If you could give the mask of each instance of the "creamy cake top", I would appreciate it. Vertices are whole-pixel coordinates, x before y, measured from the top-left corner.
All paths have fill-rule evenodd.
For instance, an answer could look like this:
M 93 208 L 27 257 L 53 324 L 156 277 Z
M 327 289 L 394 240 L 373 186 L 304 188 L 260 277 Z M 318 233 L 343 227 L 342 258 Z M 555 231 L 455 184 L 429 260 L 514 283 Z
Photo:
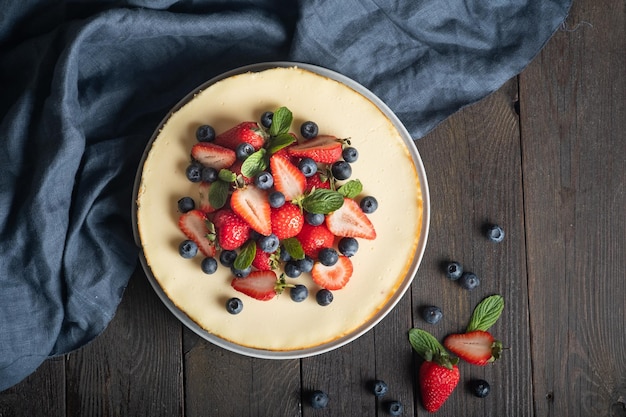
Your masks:
M 143 252 L 154 279 L 173 303 L 204 330 L 224 340 L 250 348 L 273 351 L 291 351 L 315 347 L 348 335 L 373 320 L 405 280 L 415 263 L 422 226 L 423 209 L 422 188 L 411 154 L 395 126 L 374 103 L 356 91 L 339 82 L 297 67 L 283 67 L 236 75 L 219 81 L 194 95 L 192 99 L 170 115 L 159 131 L 146 157 L 137 194 L 137 226 Z M 221 265 L 214 275 L 203 274 L 200 267 L 202 255 L 186 260 L 179 255 L 178 246 L 185 238 L 178 226 L 177 200 L 186 195 L 198 199 L 197 184 L 191 183 L 185 176 L 197 126 L 211 124 L 218 134 L 243 121 L 258 121 L 264 111 L 273 111 L 282 106 L 288 107 L 294 114 L 292 129 L 295 133 L 303 121 L 312 120 L 318 124 L 321 133 L 349 139 L 359 153 L 359 160 L 352 164 L 352 179 L 359 179 L 363 185 L 363 195 L 375 196 L 380 206 L 374 213 L 368 215 L 377 232 L 376 240 L 359 240 L 359 251 L 351 258 L 355 271 L 345 288 L 333 292 L 334 301 L 324 308 L 316 303 L 315 294 L 319 288 L 306 273 L 295 279 L 287 278 L 288 282 L 308 285 L 310 296 L 299 304 L 291 300 L 287 291 L 270 301 L 258 301 L 237 292 L 230 285 L 232 277 L 230 270 Z M 241 313 L 234 315 L 227 313 L 225 302 L 235 296 L 242 299 L 244 307 Z

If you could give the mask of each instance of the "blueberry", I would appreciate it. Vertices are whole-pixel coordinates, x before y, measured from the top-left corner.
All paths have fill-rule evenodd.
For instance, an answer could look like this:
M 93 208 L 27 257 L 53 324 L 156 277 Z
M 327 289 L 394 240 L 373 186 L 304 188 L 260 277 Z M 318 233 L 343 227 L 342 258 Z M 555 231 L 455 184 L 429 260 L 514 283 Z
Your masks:
M 360 201 L 359 205 L 363 212 L 368 214 L 372 213 L 376 211 L 378 207 L 378 203 L 375 197 L 371 196 L 366 196 Z
M 270 193 L 268 197 L 269 203 L 272 208 L 278 208 L 282 207 L 285 203 L 286 199 L 283 193 L 279 191 L 275 191 Z
M 216 135 L 215 131 L 213 127 L 208 125 L 202 125 L 197 128 L 196 133 L 196 139 L 200 142 L 209 142 L 214 141 Z
M 250 144 L 246 142 L 243 142 L 238 145 L 235 150 L 237 159 L 242 160 L 243 160 L 247 159 L 250 155 L 254 153 L 255 151 L 254 147 Z
M 320 390 L 316 390 L 311 393 L 310 398 L 310 403 L 312 408 L 316 409 L 320 409 L 324 408 L 328 405 L 329 399 L 328 395 L 324 392 Z
M 247 277 L 250 273 L 252 269 L 251 265 L 244 269 L 238 269 L 234 267 L 234 265 L 233 264 L 230 268 L 233 275 L 237 278 L 243 278 Z
M 286 250 L 284 246 L 282 246 L 280 247 L 279 256 L 279 260 L 282 262 L 287 262 L 291 260 L 292 260 L 292 258 L 288 251 Z
M 469 385 L 470 390 L 474 396 L 481 398 L 485 398 L 490 392 L 490 386 L 488 382 L 484 380 L 480 379 L 470 380 Z
M 384 381 L 380 380 L 375 380 L 371 382 L 371 390 L 374 395 L 378 397 L 381 397 L 385 395 L 388 391 L 388 387 L 386 383 Z
M 196 183 L 201 181 L 202 177 L 202 170 L 203 168 L 201 164 L 197 163 L 192 163 L 187 167 L 186 172 L 186 176 L 189 181 Z
M 300 160 L 298 164 L 298 168 L 302 173 L 305 177 L 310 177 L 317 173 L 318 168 L 316 163 L 313 159 L 306 157 L 305 157 Z
M 243 308 L 243 302 L 238 298 L 234 297 L 227 300 L 226 305 L 226 310 L 231 314 L 237 314 L 241 312 Z
M 219 260 L 220 259 L 221 264 L 226 267 L 231 267 L 235 260 L 237 256 L 237 252 L 233 250 L 223 250 L 220 254 Z
M 354 256 L 357 253 L 359 246 L 357 239 L 350 237 L 344 237 L 339 240 L 338 244 L 338 248 L 339 252 L 348 257 Z
M 312 213 L 306 212 L 304 218 L 305 216 L 305 221 L 309 224 L 313 226 L 318 226 L 325 222 L 325 215 L 320 213 Z
M 348 162 L 340 160 L 335 162 L 331 165 L 331 171 L 334 178 L 338 180 L 345 180 L 349 178 L 352 174 L 352 167 Z
M 319 131 L 318 127 L 316 123 L 311 121 L 306 121 L 301 125 L 300 132 L 303 138 L 306 139 L 311 139 L 318 135 L 318 131 Z
M 306 286 L 301 284 L 298 284 L 294 287 L 290 288 L 290 297 L 293 301 L 297 302 L 301 302 L 305 300 L 308 296 L 308 290 Z
M 201 181 L 210 183 L 215 182 L 218 178 L 218 172 L 215 168 L 209 167 L 203 167 L 201 173 Z
M 270 189 L 273 186 L 274 182 L 273 176 L 268 172 L 264 171 L 256 175 L 255 180 L 255 184 L 259 189 L 266 190 Z
M 302 271 L 294 260 L 290 260 L 292 261 L 287 262 L 284 267 L 284 271 L 287 276 L 291 278 L 295 278 L 299 277 L 302 273 Z
M 196 243 L 191 240 L 185 240 L 179 244 L 179 254 L 184 258 L 188 259 L 192 258 L 196 255 L 198 251 L 198 247 Z
M 359 155 L 357 149 L 353 147 L 347 147 L 343 149 L 342 154 L 343 159 L 347 162 L 352 163 L 357 161 Z
M 194 209 L 195 208 L 195 204 L 194 200 L 190 197 L 184 197 L 178 200 L 178 208 L 179 212 L 184 213 Z
M 316 294 L 316 299 L 317 303 L 321 306 L 327 306 L 332 303 L 334 297 L 331 291 L 327 289 L 320 289 Z
M 403 410 L 403 406 L 401 402 L 399 401 L 390 401 L 387 405 L 387 410 L 390 415 L 395 416 L 399 416 L 402 414 Z
M 267 253 L 274 253 L 279 247 L 279 241 L 278 237 L 274 234 L 270 234 L 269 236 L 263 236 L 258 240 L 259 248 L 263 251 Z
M 318 253 L 318 259 L 323 265 L 328 266 L 332 266 L 336 264 L 339 256 L 337 252 L 334 248 L 322 248 Z
M 265 111 L 261 116 L 260 120 L 262 125 L 266 128 L 270 128 L 273 120 L 273 117 L 274 113 L 270 111 Z
M 201 269 L 204 273 L 208 274 L 212 274 L 216 272 L 218 267 L 218 263 L 216 259 L 212 257 L 207 257 L 202 260 L 201 265 Z
M 465 289 L 468 290 L 472 290 L 479 286 L 480 285 L 480 281 L 479 279 L 474 273 L 470 272 L 464 272 L 459 280 L 459 284 Z
M 295 261 L 298 266 L 302 272 L 307 272 L 305 273 L 311 272 L 314 265 L 314 260 L 310 257 L 305 255 L 305 257 L 301 259 L 299 259 Z
M 462 265 L 457 262 L 448 262 L 445 267 L 446 271 L 446 277 L 451 280 L 457 280 L 461 277 L 463 273 L 463 269 Z
M 436 324 L 442 319 L 443 315 L 442 311 L 439 307 L 435 306 L 427 306 L 421 309 L 421 313 L 422 317 L 427 323 L 432 324 Z
M 490 225 L 487 230 L 486 235 L 487 233 L 487 238 L 492 241 L 497 243 L 502 242 L 505 236 L 505 232 L 504 231 L 500 226 L 496 225 Z

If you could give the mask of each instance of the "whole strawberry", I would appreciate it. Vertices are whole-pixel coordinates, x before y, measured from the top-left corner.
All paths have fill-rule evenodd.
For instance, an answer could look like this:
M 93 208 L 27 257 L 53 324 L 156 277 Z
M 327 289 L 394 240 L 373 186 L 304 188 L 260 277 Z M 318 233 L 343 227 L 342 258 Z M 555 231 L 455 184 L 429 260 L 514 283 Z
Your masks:
M 264 145 L 267 135 L 264 130 L 260 128 L 256 122 L 251 121 L 247 121 L 241 123 L 218 135 L 215 139 L 214 143 L 232 150 L 235 150 L 240 143 L 248 143 L 253 146 L 256 151 Z
M 420 329 L 413 328 L 409 332 L 409 340 L 413 348 L 424 360 L 419 370 L 418 376 L 422 403 L 425 409 L 430 412 L 435 412 L 445 403 L 458 384 L 460 377 L 460 373 L 457 366 L 458 358 L 451 358 L 443 346 L 429 333 Z

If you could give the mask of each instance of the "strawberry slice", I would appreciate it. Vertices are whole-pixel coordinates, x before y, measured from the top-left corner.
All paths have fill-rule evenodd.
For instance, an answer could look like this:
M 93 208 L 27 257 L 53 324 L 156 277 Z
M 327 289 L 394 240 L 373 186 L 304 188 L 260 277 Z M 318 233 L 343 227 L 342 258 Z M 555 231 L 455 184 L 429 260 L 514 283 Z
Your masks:
M 199 142 L 194 144 L 191 150 L 191 155 L 193 159 L 199 162 L 204 166 L 213 168 L 217 170 L 228 168 L 236 161 L 236 156 L 235 151 L 215 144 L 211 142 Z
M 252 229 L 265 236 L 270 235 L 272 231 L 271 220 L 271 209 L 266 192 L 253 185 L 249 185 L 243 188 L 239 188 L 234 191 L 231 196 L 230 205 L 233 211 L 238 214 L 241 218 L 249 224 Z
M 300 170 L 286 158 L 278 154 L 273 154 L 270 159 L 270 167 L 274 180 L 274 185 L 275 189 L 283 193 L 287 201 L 293 200 L 303 195 L 306 187 L 306 178 Z
M 496 340 L 489 332 L 481 330 L 475 330 L 461 334 L 450 334 L 444 341 L 444 347 L 462 359 L 471 364 L 482 366 L 495 361 L 499 358 L 502 350 L 502 346 L 501 342 Z
M 199 249 L 205 256 L 210 257 L 215 256 L 216 250 L 214 242 L 210 237 L 215 235 L 208 227 L 206 214 L 197 208 L 181 215 L 179 219 L 178 225 L 181 230 L 186 236 L 197 244 Z
M 311 272 L 313 280 L 316 283 L 320 286 L 329 290 L 338 290 L 344 287 L 348 282 L 353 272 L 353 266 L 351 261 L 348 257 L 341 255 L 336 263 L 331 266 L 326 266 L 319 262 L 315 263 Z
M 304 217 L 300 208 L 294 204 L 287 203 L 279 208 L 271 208 L 271 217 L 272 231 L 280 240 L 293 237 L 299 234 L 304 224 Z
M 326 247 L 333 247 L 334 236 L 324 224 L 317 226 L 313 226 L 305 222 L 300 232 L 296 237 L 296 238 L 300 243 L 305 254 L 315 259 L 318 255 L 319 249 Z
M 301 158 L 304 157 L 308 157 L 320 163 L 330 164 L 340 159 L 342 155 L 342 143 L 340 139 L 330 135 L 319 135 L 314 138 L 288 148 L 288 153 L 292 156 Z
M 221 209 L 213 216 L 213 223 L 217 229 L 217 237 L 220 247 L 225 250 L 234 250 L 239 248 L 250 238 L 250 227 L 247 222 L 246 222 L 230 209 Z
M 256 151 L 258 150 L 264 145 L 267 135 L 263 129 L 261 129 L 257 123 L 252 121 L 247 121 L 241 123 L 218 135 L 216 137 L 213 143 L 230 149 L 235 150 L 239 144 L 246 142 L 252 145 Z
M 357 202 L 348 198 L 344 198 L 344 204 L 337 210 L 331 213 L 326 216 L 326 224 L 328 228 L 335 236 L 361 238 L 372 240 L 376 238 L 376 232 L 371 222 L 367 216 L 362 210 Z
M 233 278 L 230 285 L 236 290 L 253 298 L 262 301 L 272 300 L 276 295 L 280 294 L 288 284 L 286 284 L 284 278 L 277 278 L 275 271 L 252 271 L 246 278 Z

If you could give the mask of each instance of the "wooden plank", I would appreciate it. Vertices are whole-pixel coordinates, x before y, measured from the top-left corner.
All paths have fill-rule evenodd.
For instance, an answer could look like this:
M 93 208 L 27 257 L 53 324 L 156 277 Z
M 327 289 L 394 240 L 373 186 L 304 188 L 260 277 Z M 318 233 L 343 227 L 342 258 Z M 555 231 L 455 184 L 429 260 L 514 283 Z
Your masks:
M 532 333 L 533 369 L 537 416 L 610 416 L 626 414 L 626 332 L 625 298 L 626 242 L 625 208 L 626 204 L 626 76 L 626 2 L 605 0 L 581 0 L 575 2 L 564 27 L 522 75 L 520 85 L 525 201 L 529 266 L 529 285 Z
M 464 331 L 474 308 L 485 296 L 498 293 L 504 297 L 506 306 L 502 316 L 491 330 L 509 348 L 497 364 L 485 367 L 478 367 L 464 363 L 460 363 L 461 381 L 458 388 L 439 411 L 442 416 L 466 415 L 467 410 L 475 410 L 478 415 L 527 416 L 532 414 L 529 327 L 528 319 L 524 229 L 518 117 L 514 110 L 514 104 L 517 98 L 517 83 L 514 78 L 492 95 L 454 115 L 417 144 L 425 164 L 431 193 L 432 218 L 430 235 L 423 263 L 413 287 L 413 302 L 416 326 L 430 332 L 441 341 L 447 334 Z M 441 266 L 449 261 L 457 261 L 481 278 L 481 286 L 469 292 L 445 277 Z M 473 398 L 466 388 L 467 381 L 474 378 L 486 379 L 492 386 L 491 394 L 485 399 Z M 419 316 L 419 308 L 430 304 L 438 305 L 444 312 L 444 319 L 438 325 L 428 325 Z M 487 240 L 483 232 L 486 223 L 497 223 L 505 229 L 506 237 L 502 243 L 494 243 Z M 424 413 L 423 407 L 419 404 L 416 411 Z
M 204 340 L 186 328 L 184 333 L 185 383 L 186 417 L 221 416 L 230 416 L 237 417 L 270 415 L 291 416 L 300 416 L 300 369 L 298 360 L 265 360 L 246 357 L 227 351 Z
M 64 364 L 65 358 L 61 356 L 45 361 L 36 371 L 21 382 L 11 388 L 0 393 L 0 417 L 30 417 L 34 416 L 65 417 L 65 379 Z
M 159 300 L 139 267 L 130 281 L 116 315 L 106 330 L 93 342 L 77 352 L 68 355 L 67 366 L 67 416 L 78 416 L 126 415 L 131 416 L 171 416 L 183 414 L 181 325 Z

